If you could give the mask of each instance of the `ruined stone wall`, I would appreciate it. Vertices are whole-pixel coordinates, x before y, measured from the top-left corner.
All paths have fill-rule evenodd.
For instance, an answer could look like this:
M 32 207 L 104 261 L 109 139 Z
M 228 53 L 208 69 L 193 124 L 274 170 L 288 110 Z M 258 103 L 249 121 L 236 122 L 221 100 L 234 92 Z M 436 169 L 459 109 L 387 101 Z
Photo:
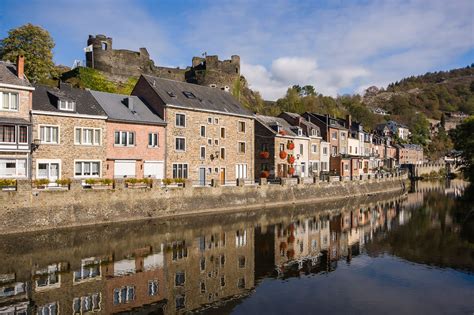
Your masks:
M 139 51 L 134 51 L 112 48 L 112 38 L 100 34 L 95 36 L 89 35 L 87 46 L 92 45 L 93 52 L 86 52 L 86 66 L 104 72 L 109 79 L 116 81 L 124 82 L 130 77 L 137 77 L 143 74 L 148 74 L 163 78 L 209 86 L 211 86 L 225 90 L 230 91 L 236 79 L 240 79 L 240 56 L 233 55 L 230 60 L 219 60 L 217 56 L 193 57 L 191 66 L 185 69 L 156 66 L 150 56 L 146 48 L 140 48 Z

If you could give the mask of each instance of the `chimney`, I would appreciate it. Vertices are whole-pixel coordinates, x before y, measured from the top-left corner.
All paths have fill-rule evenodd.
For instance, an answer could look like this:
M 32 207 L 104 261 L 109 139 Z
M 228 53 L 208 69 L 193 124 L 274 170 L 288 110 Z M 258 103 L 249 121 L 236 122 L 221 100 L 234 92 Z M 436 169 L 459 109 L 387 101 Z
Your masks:
M 133 99 L 130 95 L 126 100 L 127 106 L 129 109 L 129 110 L 133 111 L 134 109 L 133 103 Z
M 22 55 L 18 55 L 17 60 L 17 74 L 18 78 L 23 79 L 24 77 L 24 56 Z
M 348 130 L 350 128 L 352 124 L 352 120 L 351 115 L 346 115 L 346 122 Z

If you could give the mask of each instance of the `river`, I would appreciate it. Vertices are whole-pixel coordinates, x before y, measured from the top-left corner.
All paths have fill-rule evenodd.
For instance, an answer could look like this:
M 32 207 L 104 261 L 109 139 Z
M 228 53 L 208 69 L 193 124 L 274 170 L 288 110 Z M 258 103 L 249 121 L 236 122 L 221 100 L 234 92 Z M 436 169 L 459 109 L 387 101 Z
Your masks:
M 301 206 L 231 213 L 183 217 L 165 220 L 153 220 L 8 235 L 0 236 L 0 314 L 167 314 L 184 313 L 219 314 L 474 314 L 474 247 L 473 198 L 464 194 L 467 184 L 461 181 L 446 182 L 415 182 L 408 194 L 375 196 Z

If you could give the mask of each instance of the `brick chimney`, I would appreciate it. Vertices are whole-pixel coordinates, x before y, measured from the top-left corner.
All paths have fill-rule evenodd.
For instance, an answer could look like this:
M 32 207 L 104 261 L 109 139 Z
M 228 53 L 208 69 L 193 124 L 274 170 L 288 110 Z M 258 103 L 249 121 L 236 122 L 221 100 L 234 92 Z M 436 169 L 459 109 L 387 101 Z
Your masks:
M 22 55 L 18 55 L 17 60 L 17 74 L 18 78 L 23 79 L 24 77 L 24 56 Z
M 351 129 L 350 128 L 352 124 L 352 119 L 351 115 L 346 115 L 346 120 L 347 128 Z

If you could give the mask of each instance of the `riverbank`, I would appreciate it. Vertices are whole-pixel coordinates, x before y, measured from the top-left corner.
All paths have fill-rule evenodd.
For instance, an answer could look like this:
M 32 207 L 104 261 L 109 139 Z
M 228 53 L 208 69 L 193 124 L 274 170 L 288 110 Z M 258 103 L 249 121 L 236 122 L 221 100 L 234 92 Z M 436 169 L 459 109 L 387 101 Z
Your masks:
M 36 191 L 21 190 L 15 191 L 4 191 L 0 193 L 0 234 L 65 227 L 82 226 L 105 223 L 178 216 L 185 216 L 197 214 L 232 212 L 245 210 L 264 209 L 270 207 L 306 203 L 313 203 L 388 192 L 405 191 L 406 176 L 388 175 L 387 176 L 364 180 L 344 181 L 319 181 L 309 184 L 292 181 L 283 181 L 281 185 L 269 184 L 238 186 L 200 187 L 163 187 L 126 189 L 120 184 L 113 189 L 52 190 Z

